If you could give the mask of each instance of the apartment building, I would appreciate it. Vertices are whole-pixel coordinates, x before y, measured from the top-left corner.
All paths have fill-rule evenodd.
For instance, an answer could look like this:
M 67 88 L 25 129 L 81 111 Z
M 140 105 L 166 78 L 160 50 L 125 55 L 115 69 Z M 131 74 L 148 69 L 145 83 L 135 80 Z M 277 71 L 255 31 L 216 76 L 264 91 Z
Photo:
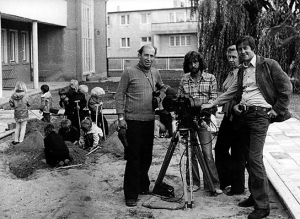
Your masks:
M 183 57 L 189 50 L 197 50 L 198 46 L 197 33 L 197 14 L 192 15 L 190 7 L 175 7 L 171 8 L 131 11 L 124 11 L 108 12 L 107 25 L 107 49 L 109 68 L 109 74 L 122 71 L 125 67 L 138 63 L 137 55 L 137 51 L 143 44 L 153 44 L 157 49 L 157 54 L 155 64 L 155 68 L 162 70 L 182 70 Z
M 2 74 L 2 80 L 0 80 L 0 92 L 2 92 L 2 88 L 7 89 L 14 87 L 16 81 L 20 80 L 27 83 L 33 80 L 36 89 L 38 85 L 38 81 L 65 81 L 76 78 L 80 81 L 85 80 L 86 76 L 92 73 L 98 73 L 107 76 L 106 41 L 106 0 L 8 0 L 0 0 L 0 21 L 1 37 L 0 35 L 1 52 L 0 56 L 2 63 L 0 66 L 0 74 Z

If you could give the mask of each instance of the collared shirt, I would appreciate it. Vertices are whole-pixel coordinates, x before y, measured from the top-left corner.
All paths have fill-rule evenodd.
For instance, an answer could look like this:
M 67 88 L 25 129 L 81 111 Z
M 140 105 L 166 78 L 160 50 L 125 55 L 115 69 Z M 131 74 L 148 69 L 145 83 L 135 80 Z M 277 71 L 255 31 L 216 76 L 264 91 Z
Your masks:
M 185 74 L 181 80 L 178 91 L 177 96 L 179 96 L 182 94 L 187 94 L 194 98 L 199 98 L 201 103 L 201 104 L 211 102 L 217 98 L 217 84 L 215 76 L 204 71 L 198 81 L 193 81 L 195 80 L 191 77 L 190 73 Z
M 271 105 L 267 103 L 259 89 L 256 83 L 256 79 L 255 74 L 260 72 L 256 72 L 256 55 L 255 55 L 250 62 L 248 66 L 244 69 L 243 82 L 243 92 L 242 97 L 241 104 L 244 104 L 248 106 L 259 106 L 269 108 L 271 108 Z
M 227 77 L 222 86 L 222 91 L 225 92 L 229 89 L 229 88 L 235 81 L 236 79 L 237 81 L 237 75 L 239 68 L 237 67 L 233 69 L 229 72 Z M 225 105 L 224 103 L 222 110 L 225 114 L 225 115 L 229 115 L 232 106 L 231 101 L 228 101 Z

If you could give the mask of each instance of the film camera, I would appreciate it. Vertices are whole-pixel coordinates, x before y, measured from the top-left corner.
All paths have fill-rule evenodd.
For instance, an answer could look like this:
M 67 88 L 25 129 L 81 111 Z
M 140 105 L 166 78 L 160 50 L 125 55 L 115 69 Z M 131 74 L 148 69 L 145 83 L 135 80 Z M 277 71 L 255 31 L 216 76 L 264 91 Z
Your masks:
M 210 109 L 202 109 L 201 107 L 202 103 L 200 99 L 198 98 L 194 98 L 189 95 L 182 95 L 178 97 L 175 96 L 169 97 L 164 98 L 163 103 L 162 103 L 165 110 L 169 112 L 175 112 L 176 116 L 176 120 L 178 120 L 180 125 L 185 127 L 189 127 L 193 124 L 194 124 L 195 119 L 198 120 L 198 124 L 200 124 L 204 121 L 207 123 L 211 122 L 210 121 L 210 117 L 212 113 L 216 112 L 216 108 Z

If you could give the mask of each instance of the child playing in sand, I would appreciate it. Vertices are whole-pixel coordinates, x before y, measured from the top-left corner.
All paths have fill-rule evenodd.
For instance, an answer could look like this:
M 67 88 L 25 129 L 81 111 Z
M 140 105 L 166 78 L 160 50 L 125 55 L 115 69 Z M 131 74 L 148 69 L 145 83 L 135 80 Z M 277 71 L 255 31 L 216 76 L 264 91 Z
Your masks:
M 89 117 L 86 117 L 81 123 L 81 129 L 82 129 L 79 141 L 79 145 L 84 149 L 88 149 L 92 150 L 98 146 L 100 141 L 101 137 L 103 137 L 103 133 L 101 129 L 94 123 L 92 121 Z
M 78 90 L 78 92 L 84 94 L 85 96 L 86 102 L 86 104 L 89 98 L 88 90 L 88 86 L 83 84 L 84 85 L 79 85 Z M 83 110 L 84 117 L 90 117 L 90 112 L 87 105 L 86 106 Z
M 60 128 L 58 133 L 62 136 L 64 141 L 69 141 L 73 143 L 76 143 L 79 139 L 79 134 L 78 130 L 74 127 L 69 119 L 66 119 L 61 122 L 61 128 Z
M 45 135 L 44 141 L 44 145 L 45 149 L 44 148 L 45 153 L 46 161 L 51 167 L 62 166 L 68 165 L 70 161 L 69 150 L 61 136 L 55 132 L 54 127 L 52 124 L 48 124 L 44 129 Z
M 100 104 L 102 104 L 101 98 L 105 93 L 105 92 L 102 88 L 98 87 L 94 87 L 91 91 L 91 96 L 88 101 L 88 106 L 91 113 L 91 118 L 94 123 L 96 122 L 97 106 L 98 104 L 98 113 L 97 126 L 101 128 L 103 131 L 103 123 L 104 121 L 104 127 L 105 135 L 109 134 L 108 133 L 108 123 L 106 119 L 102 114 L 101 111 Z M 102 120 L 103 117 L 103 121 Z
M 20 81 L 18 81 L 15 86 L 14 91 L 9 101 L 10 106 L 14 109 L 14 118 L 16 122 L 16 126 L 14 140 L 11 144 L 15 145 L 23 141 L 24 139 L 27 122 L 29 118 L 28 107 L 30 106 L 29 101 L 29 96 L 27 93 L 27 88 L 24 82 Z
M 49 86 L 45 84 L 41 86 L 41 98 L 40 113 L 43 113 L 43 116 L 42 121 L 46 122 L 50 122 L 50 110 L 52 107 L 52 97 L 50 92 L 49 91 Z

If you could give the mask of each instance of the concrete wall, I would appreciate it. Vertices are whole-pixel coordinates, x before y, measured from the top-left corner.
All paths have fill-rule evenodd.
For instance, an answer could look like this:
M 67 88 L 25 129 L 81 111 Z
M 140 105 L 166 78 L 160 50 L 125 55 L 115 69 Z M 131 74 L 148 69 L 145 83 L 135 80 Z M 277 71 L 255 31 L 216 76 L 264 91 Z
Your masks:
M 37 20 L 40 22 L 47 23 L 55 25 L 66 26 L 67 24 L 67 2 L 64 0 L 8 0 L 0 0 L 0 13 L 7 14 L 25 18 L 33 20 Z

